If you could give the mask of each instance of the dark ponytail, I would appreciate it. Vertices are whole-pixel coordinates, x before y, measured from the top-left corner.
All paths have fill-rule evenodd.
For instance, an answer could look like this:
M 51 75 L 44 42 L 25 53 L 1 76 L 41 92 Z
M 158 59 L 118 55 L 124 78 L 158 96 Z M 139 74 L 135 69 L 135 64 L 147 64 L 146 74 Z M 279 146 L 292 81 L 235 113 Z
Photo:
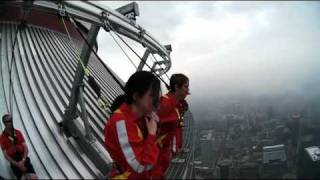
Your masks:
M 110 109 L 112 113 L 120 107 L 123 102 L 125 102 L 125 95 L 123 94 L 118 96 L 114 99 L 114 100 L 110 108 Z

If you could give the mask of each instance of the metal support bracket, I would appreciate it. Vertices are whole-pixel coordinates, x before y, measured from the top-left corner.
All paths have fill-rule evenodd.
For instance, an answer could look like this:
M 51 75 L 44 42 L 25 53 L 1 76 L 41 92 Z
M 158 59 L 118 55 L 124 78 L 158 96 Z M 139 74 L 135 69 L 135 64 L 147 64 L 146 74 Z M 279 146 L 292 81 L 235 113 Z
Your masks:
M 79 86 L 83 83 L 84 73 L 85 73 L 83 68 L 81 62 L 79 62 L 77 68 L 74 79 L 71 91 L 71 95 L 70 95 L 68 107 L 66 109 L 63 118 L 62 125 L 66 135 L 69 137 L 72 135 L 71 130 L 74 126 L 72 124 L 72 120 L 76 118 L 77 116 L 77 107 L 78 101 L 80 104 L 80 106 L 84 108 L 82 111 L 84 113 L 85 109 L 84 101 L 79 101 L 81 99 L 83 91 L 81 90 L 81 86 Z M 80 59 L 85 67 L 87 66 L 91 52 L 88 46 L 84 42 L 80 58 Z M 97 35 L 99 31 L 100 27 L 95 25 L 92 25 L 89 31 L 88 36 L 88 41 L 90 45 L 94 45 Z M 88 120 L 86 114 L 81 114 L 84 115 L 82 119 L 86 125 Z M 86 128 L 88 132 L 90 130 Z
M 133 3 L 130 3 L 121 7 L 117 8 L 116 11 L 123 15 L 127 18 L 134 24 L 135 24 L 136 18 L 137 15 L 138 17 L 140 13 L 139 10 L 138 4 L 135 2 L 131 2 Z
M 79 102 L 81 109 L 81 118 L 83 119 L 84 123 L 85 131 L 85 135 L 86 139 L 90 142 L 93 142 L 94 141 L 93 136 L 92 134 L 90 125 L 88 120 L 87 113 L 85 105 L 84 97 L 83 96 L 84 89 L 84 85 L 83 83 L 79 89 L 79 95 L 78 93 Z
M 108 19 L 109 13 L 108 13 L 104 11 L 101 13 L 101 20 L 103 24 L 103 27 L 105 31 L 110 32 L 111 31 L 111 27 L 108 26 L 111 26 Z
M 59 16 L 64 17 L 66 16 L 66 9 L 64 4 L 60 2 L 58 4 L 58 12 Z
M 146 31 L 147 30 L 143 29 L 140 25 L 138 29 L 139 29 L 139 36 L 138 37 L 142 46 L 145 47 L 146 47 L 144 39 L 143 40 L 145 33 L 146 35 Z
M 101 171 L 103 175 L 110 171 L 111 169 L 109 162 L 104 153 L 98 148 L 98 143 L 92 134 L 91 128 L 87 116 L 86 108 L 85 108 L 83 79 L 84 77 L 84 69 L 79 61 L 73 82 L 72 88 L 68 106 L 63 116 L 62 126 L 66 136 L 68 137 L 73 136 L 79 145 L 90 159 L 94 162 L 95 166 Z M 88 33 L 87 40 L 91 46 L 95 43 L 97 35 L 99 31 L 100 27 L 92 24 L 90 29 Z M 84 66 L 87 67 L 87 66 L 91 52 L 89 47 L 84 42 L 81 53 L 80 58 Z M 78 112 L 77 106 L 79 103 L 81 110 L 80 114 L 81 118 L 78 118 Z M 80 123 L 82 119 L 83 123 Z M 103 177 L 98 176 L 102 179 Z
M 148 57 L 150 54 L 150 50 L 148 49 L 146 49 L 140 63 L 137 69 L 137 71 L 141 71 L 143 68 L 146 62 Z

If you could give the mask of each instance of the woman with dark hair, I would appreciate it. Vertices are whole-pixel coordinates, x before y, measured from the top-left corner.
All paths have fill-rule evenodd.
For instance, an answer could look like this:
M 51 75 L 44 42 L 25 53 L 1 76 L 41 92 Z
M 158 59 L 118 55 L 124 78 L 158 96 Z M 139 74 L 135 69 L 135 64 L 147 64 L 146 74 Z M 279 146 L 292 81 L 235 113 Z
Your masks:
M 156 138 L 158 117 L 154 112 L 158 107 L 160 95 L 160 80 L 150 72 L 144 71 L 140 71 L 133 74 L 128 80 L 124 89 L 124 95 L 117 98 L 112 107 L 113 113 L 107 122 L 104 130 L 105 138 L 105 144 L 106 148 L 114 162 L 114 166 L 111 175 L 112 178 L 131 179 L 143 179 L 152 177 L 152 170 L 158 159 L 159 153 L 159 149 L 156 143 Z
M 13 123 L 11 114 L 7 114 L 2 117 L 2 122 L 4 123 L 5 127 L 4 131 L 3 132 L 0 137 L 0 142 L 1 148 L 4 154 L 4 157 L 9 161 L 11 166 L 10 166 L 15 176 L 19 179 L 21 179 L 23 175 L 24 177 L 28 179 L 37 179 L 37 176 L 32 165 L 28 156 L 28 149 L 23 136 L 21 132 L 13 127 Z
M 161 97 L 160 102 L 160 107 L 157 113 L 160 119 L 159 132 L 159 138 L 158 142 L 161 148 L 160 152 L 160 156 L 158 164 L 162 169 L 164 175 L 169 165 L 172 158 L 172 152 L 174 156 L 181 151 L 182 145 L 182 135 L 183 119 L 184 113 L 187 109 L 188 105 L 185 99 L 188 94 L 189 96 L 189 81 L 188 77 L 183 74 L 173 74 L 170 79 L 170 88 L 169 92 L 165 95 Z

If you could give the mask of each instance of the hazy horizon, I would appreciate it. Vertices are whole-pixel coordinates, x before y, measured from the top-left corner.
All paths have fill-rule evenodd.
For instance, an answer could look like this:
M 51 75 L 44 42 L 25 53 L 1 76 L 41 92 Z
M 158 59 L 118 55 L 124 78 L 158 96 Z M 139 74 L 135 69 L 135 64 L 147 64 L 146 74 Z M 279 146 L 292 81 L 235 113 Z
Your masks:
M 213 110 L 220 103 L 228 104 L 239 99 L 259 99 L 259 97 L 281 97 L 285 99 L 295 98 L 310 99 L 318 98 L 320 93 L 320 77 L 318 73 L 320 69 L 320 55 L 318 51 L 320 39 L 320 2 L 229 2 L 197 2 L 191 1 L 183 2 L 159 1 L 155 2 L 144 1 L 139 2 L 140 14 L 136 21 L 162 43 L 172 45 L 172 67 L 168 74 L 183 73 L 190 77 L 190 83 L 191 95 L 188 100 L 197 121 L 206 116 L 210 117 Z M 125 81 L 135 70 L 106 32 L 101 31 L 98 37 L 100 55 L 111 68 Z M 98 2 L 114 9 L 132 1 L 121 1 L 119 2 Z M 134 46 L 140 54 L 144 53 L 141 46 Z M 134 62 L 138 64 L 138 58 Z

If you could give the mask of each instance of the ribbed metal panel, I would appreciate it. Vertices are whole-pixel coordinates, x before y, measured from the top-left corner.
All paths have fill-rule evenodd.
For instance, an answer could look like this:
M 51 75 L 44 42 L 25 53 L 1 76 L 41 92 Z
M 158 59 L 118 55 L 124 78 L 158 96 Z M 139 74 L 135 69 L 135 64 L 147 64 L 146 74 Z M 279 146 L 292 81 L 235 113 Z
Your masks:
M 172 163 L 167 171 L 166 175 L 168 179 L 193 179 L 195 178 L 194 173 L 194 165 L 193 167 L 194 155 L 195 136 L 194 129 L 194 122 L 192 114 L 190 111 L 187 111 L 184 116 L 185 125 L 183 129 L 183 148 L 186 148 L 190 150 L 189 152 L 183 152 L 177 157 L 181 159 L 185 159 L 185 163 Z
M 13 115 L 15 128 L 20 129 L 24 134 L 29 150 L 29 155 L 37 173 L 40 178 L 57 178 L 61 179 L 68 178 L 72 179 L 85 178 L 96 178 L 100 172 L 97 169 L 87 156 L 82 152 L 73 138 L 66 139 L 60 132 L 58 126 L 68 102 L 73 78 L 78 61 L 77 56 L 80 52 L 81 46 L 81 42 L 72 42 L 77 45 L 75 50 L 66 35 L 43 28 L 32 26 L 28 26 L 26 29 L 18 33 L 18 40 L 14 50 L 15 58 L 16 58 L 12 74 L 14 77 L 13 86 L 14 90 L 13 101 L 13 105 L 14 111 Z M 8 111 L 7 106 L 9 103 L 9 61 L 11 60 L 12 44 L 14 40 L 16 24 L 9 22 L 0 22 L 0 29 L 1 36 L 0 51 L 1 56 L 0 63 L 0 72 L 1 76 L 0 85 L 0 113 L 2 115 Z M 94 91 L 88 86 L 86 78 L 85 83 L 85 99 L 88 117 L 94 135 L 100 144 L 101 151 L 108 155 L 103 146 L 103 130 L 106 119 L 109 117 L 109 113 L 102 110 L 98 105 Z M 92 56 L 89 63 L 90 74 L 94 77 L 102 87 L 102 93 L 107 99 L 109 104 L 118 95 L 122 93 L 121 89 L 98 60 Z M 0 175 L 8 178 L 13 177 L 10 170 L 7 162 L 4 158 L 2 153 L 0 153 Z

